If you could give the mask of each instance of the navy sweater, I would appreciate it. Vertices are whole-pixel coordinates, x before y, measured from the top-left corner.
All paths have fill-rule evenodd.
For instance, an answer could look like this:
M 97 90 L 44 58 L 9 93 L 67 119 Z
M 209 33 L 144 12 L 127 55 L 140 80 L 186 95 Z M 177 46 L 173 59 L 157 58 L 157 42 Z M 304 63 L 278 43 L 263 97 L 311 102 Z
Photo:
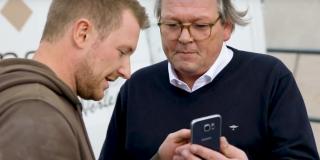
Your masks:
M 168 134 L 183 128 L 190 128 L 190 123 L 193 119 L 213 114 L 220 114 L 222 118 L 222 135 L 226 137 L 230 143 L 243 150 L 251 160 L 292 159 L 302 160 L 313 159 L 319 159 L 311 127 L 308 119 L 304 102 L 291 72 L 279 60 L 267 55 L 245 52 L 231 48 L 235 54 L 231 61 L 217 76 L 211 83 L 191 93 L 186 92 L 170 84 L 167 69 L 168 62 L 164 61 L 137 71 L 121 88 L 108 130 L 106 139 L 99 160 L 149 160 L 157 150 Z M 231 129 L 232 124 L 239 127 L 235 129 Z

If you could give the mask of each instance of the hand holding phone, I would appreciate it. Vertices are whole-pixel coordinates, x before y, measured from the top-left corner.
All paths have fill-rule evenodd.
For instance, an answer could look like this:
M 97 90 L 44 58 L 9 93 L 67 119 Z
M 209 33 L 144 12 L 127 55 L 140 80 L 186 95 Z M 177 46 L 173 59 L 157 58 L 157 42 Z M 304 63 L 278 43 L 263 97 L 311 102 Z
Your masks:
M 222 120 L 220 115 L 218 114 L 208 116 L 199 118 L 192 120 L 191 125 L 191 143 L 194 144 L 198 144 L 214 150 L 219 152 L 220 148 L 221 126 Z

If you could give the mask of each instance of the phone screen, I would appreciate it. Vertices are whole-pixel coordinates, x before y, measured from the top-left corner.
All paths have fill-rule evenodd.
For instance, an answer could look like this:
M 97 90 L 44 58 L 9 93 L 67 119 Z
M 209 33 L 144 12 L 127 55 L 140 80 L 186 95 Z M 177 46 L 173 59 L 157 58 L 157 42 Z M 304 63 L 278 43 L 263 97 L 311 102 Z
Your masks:
M 191 125 L 191 134 L 192 134 L 191 138 L 191 142 L 194 144 L 198 144 L 214 150 L 219 152 L 220 148 L 221 124 L 221 120 L 222 121 L 220 114 L 215 114 L 208 116 L 199 118 L 192 120 Z

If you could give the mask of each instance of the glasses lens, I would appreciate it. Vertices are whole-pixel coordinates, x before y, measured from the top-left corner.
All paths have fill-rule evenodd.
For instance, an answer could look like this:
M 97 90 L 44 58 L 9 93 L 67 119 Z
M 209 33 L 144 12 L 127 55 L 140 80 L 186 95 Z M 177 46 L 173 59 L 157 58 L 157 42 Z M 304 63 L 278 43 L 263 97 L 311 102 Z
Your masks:
M 172 24 L 162 23 L 160 26 L 160 30 L 163 37 L 167 38 L 169 40 L 177 40 L 181 34 L 182 30 L 184 28 L 188 30 L 191 37 L 195 40 L 202 40 L 208 38 L 210 35 L 210 25 L 206 24 L 193 24 L 186 26 L 184 26 L 180 24 Z
M 220 18 L 220 15 L 213 23 L 203 24 L 198 24 L 196 23 L 188 25 L 179 23 L 172 22 L 174 23 L 167 22 L 159 23 L 160 29 L 162 36 L 169 40 L 178 40 L 181 33 L 183 29 L 187 29 L 188 30 L 190 35 L 194 40 L 198 40 L 198 41 L 206 39 L 211 36 L 211 30 L 212 28 L 217 22 Z
M 180 24 L 176 23 L 162 23 L 160 26 L 160 30 L 163 37 L 165 37 L 170 40 L 177 40 L 181 32 L 181 28 Z
M 190 33 L 192 37 L 196 40 L 203 40 L 209 37 L 210 36 L 210 32 L 211 28 L 209 24 L 192 24 L 190 27 L 189 31 L 192 33 Z

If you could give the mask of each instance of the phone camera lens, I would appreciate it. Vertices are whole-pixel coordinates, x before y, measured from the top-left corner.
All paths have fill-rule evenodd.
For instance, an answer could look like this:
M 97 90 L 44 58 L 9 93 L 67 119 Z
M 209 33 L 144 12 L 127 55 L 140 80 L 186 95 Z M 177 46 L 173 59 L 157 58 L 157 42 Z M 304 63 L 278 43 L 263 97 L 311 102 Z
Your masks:
M 205 124 L 204 127 L 204 132 L 208 132 L 212 129 L 211 128 L 210 124 Z

